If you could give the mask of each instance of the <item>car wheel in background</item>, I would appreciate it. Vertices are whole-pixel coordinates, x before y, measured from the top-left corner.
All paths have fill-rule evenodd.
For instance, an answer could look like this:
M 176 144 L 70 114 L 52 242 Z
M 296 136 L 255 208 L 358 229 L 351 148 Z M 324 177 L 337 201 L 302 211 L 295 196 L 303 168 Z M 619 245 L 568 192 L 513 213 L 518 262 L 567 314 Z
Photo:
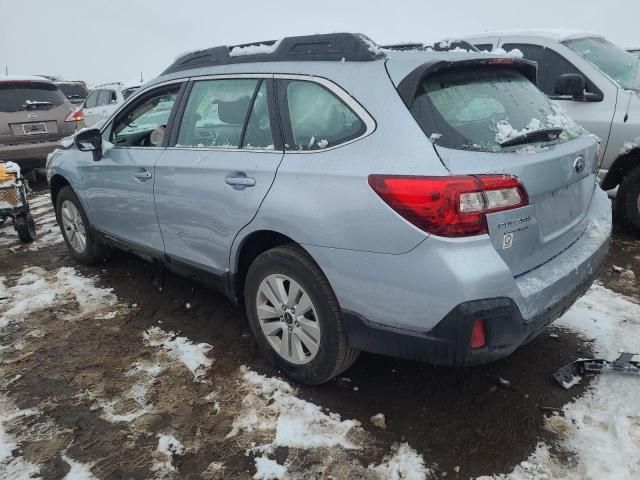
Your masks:
M 76 195 L 71 188 L 67 186 L 61 189 L 56 200 L 56 214 L 62 233 L 64 239 L 74 259 L 85 264 L 91 264 L 104 259 L 104 251 L 103 247 L 95 238 L 85 213 Z
M 328 381 L 349 368 L 358 357 L 359 351 L 350 347 L 343 327 L 340 309 L 334 293 L 327 279 L 314 262 L 300 248 L 293 246 L 282 246 L 267 251 L 256 258 L 249 268 L 245 285 L 245 303 L 250 326 L 260 349 L 271 362 L 293 380 L 313 386 Z
M 35 222 L 32 215 L 23 213 L 16 216 L 14 220 L 14 227 L 18 234 L 20 240 L 24 243 L 30 243 L 36 240 L 36 231 Z
M 636 167 L 625 176 L 620 186 L 616 199 L 616 205 L 617 215 L 620 221 L 624 226 L 640 232 L 640 167 Z

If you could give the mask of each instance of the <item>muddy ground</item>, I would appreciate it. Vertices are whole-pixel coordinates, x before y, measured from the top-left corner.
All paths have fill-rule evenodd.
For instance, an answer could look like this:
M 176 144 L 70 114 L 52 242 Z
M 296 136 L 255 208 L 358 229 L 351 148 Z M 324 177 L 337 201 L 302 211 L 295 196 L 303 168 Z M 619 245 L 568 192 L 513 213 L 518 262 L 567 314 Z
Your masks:
M 179 478 L 250 478 L 255 472 L 254 455 L 245 454 L 256 436 L 226 438 L 247 394 L 237 377 L 241 365 L 270 377 L 279 373 L 261 359 L 250 336 L 243 310 L 204 286 L 168 273 L 162 292 L 151 286 L 152 268 L 134 256 L 116 252 L 104 264 L 92 267 L 80 266 L 69 257 L 65 245 L 54 240 L 36 248 L 0 244 L 0 274 L 9 288 L 21 279 L 25 268 L 40 267 L 33 272 L 53 283 L 60 267 L 73 267 L 85 277 L 95 277 L 97 286 L 111 288 L 118 299 L 117 307 L 102 300 L 86 306 L 73 299 L 62 299 L 54 306 L 27 314 L 22 322 L 8 326 L 0 339 L 1 392 L 17 410 L 38 409 L 38 417 L 23 417 L 9 433 L 19 439 L 14 455 L 39 466 L 43 478 L 63 478 L 70 468 L 69 458 L 84 465 L 98 478 L 152 478 L 150 471 L 157 459 L 158 433 L 170 431 L 187 446 L 186 453 L 174 457 L 168 476 Z M 348 458 L 335 457 L 328 463 L 322 452 L 294 451 L 283 446 L 276 449 L 275 458 L 295 464 L 300 472 L 325 471 L 316 478 L 365 478 L 362 468 L 345 469 L 346 464 L 366 465 L 379 463 L 396 442 L 406 442 L 434 466 L 434 475 L 461 478 L 510 472 L 516 464 L 527 458 L 541 440 L 553 446 L 553 436 L 544 426 L 544 417 L 582 393 L 587 382 L 568 391 L 557 387 L 551 376 L 554 371 L 590 350 L 573 334 L 551 328 L 508 358 L 486 366 L 462 369 L 439 368 L 363 353 L 355 365 L 338 379 L 320 387 L 297 386 L 297 396 L 363 425 L 354 435 L 362 448 Z M 211 344 L 212 366 L 200 377 L 165 358 L 163 375 L 145 373 L 143 368 L 132 375 L 132 366 L 159 362 L 160 351 L 142 339 L 152 326 L 172 331 L 194 342 Z M 600 280 L 611 289 L 637 297 L 635 273 L 640 274 L 640 248 L 635 235 L 616 230 L 609 259 Z M 56 235 L 47 202 L 39 201 L 37 210 L 41 235 Z M 139 414 L 132 387 L 144 382 L 146 399 L 153 407 Z M 371 425 L 369 418 L 378 412 L 385 413 L 387 427 L 383 430 Z M 500 378 L 510 381 L 508 388 L 498 384 Z

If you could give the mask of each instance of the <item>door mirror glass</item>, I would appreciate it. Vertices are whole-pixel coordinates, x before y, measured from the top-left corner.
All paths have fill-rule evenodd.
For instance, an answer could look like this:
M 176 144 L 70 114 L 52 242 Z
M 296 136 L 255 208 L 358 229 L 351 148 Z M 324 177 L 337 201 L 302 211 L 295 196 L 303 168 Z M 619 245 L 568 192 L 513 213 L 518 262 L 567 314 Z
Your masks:
M 555 84 L 554 91 L 554 95 L 561 96 L 568 96 L 574 98 L 581 99 L 585 97 L 585 90 L 586 82 L 584 77 L 579 74 L 567 73 L 569 74 L 563 74 L 559 76 Z
M 102 147 L 102 138 L 100 130 L 96 128 L 80 131 L 74 138 L 76 147 L 81 151 L 101 151 Z

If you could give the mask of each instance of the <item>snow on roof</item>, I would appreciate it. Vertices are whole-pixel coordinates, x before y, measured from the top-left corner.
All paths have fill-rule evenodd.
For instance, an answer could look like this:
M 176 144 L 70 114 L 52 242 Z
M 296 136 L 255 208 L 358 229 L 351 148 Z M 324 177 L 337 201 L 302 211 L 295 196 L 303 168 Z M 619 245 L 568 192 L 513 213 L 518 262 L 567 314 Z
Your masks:
M 40 76 L 26 75 L 9 75 L 5 76 L 0 76 L 0 81 L 35 81 L 48 83 L 52 83 L 51 81 L 45 78 Z
M 544 37 L 560 42 L 576 38 L 591 37 L 602 37 L 601 35 L 575 29 L 563 29 L 541 28 L 539 29 L 525 29 L 519 30 L 515 29 L 509 30 L 501 30 L 487 31 L 475 34 L 461 36 L 459 38 L 463 39 L 493 36 L 503 37 L 514 36 L 521 36 Z
M 280 39 L 271 44 L 266 43 L 264 44 L 254 44 L 243 46 L 236 46 L 231 48 L 229 52 L 229 57 L 234 57 L 246 55 L 265 54 L 269 54 L 275 52 L 279 46 L 282 40 Z

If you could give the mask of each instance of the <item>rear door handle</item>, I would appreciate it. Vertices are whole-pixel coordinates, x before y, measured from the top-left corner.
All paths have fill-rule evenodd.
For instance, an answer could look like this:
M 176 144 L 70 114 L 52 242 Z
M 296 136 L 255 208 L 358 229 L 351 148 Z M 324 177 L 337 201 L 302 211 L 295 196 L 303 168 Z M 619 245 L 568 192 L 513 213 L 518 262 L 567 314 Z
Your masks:
M 225 183 L 229 185 L 238 190 L 246 188 L 255 186 L 256 182 L 254 178 L 248 177 L 243 173 L 235 173 L 228 175 L 225 179 Z
M 152 178 L 152 173 L 145 169 L 144 170 L 134 173 L 135 174 L 133 176 L 137 179 L 141 181 L 146 181 Z

